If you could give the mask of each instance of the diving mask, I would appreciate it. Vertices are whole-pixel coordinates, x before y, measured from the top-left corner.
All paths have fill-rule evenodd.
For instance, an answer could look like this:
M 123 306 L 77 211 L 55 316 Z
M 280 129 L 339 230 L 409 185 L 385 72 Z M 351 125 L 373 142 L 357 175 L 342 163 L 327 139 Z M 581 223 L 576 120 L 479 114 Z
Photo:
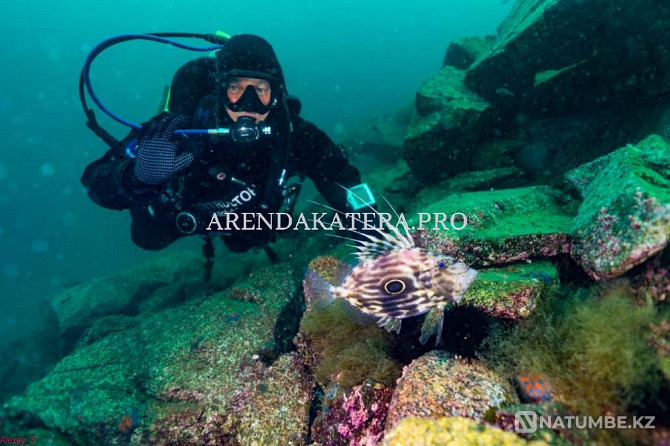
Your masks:
M 276 99 L 271 100 L 268 105 L 264 105 L 260 99 L 253 85 L 247 85 L 241 97 L 235 102 L 231 102 L 227 95 L 224 95 L 225 106 L 235 112 L 243 112 L 257 113 L 262 115 L 270 111 L 270 110 L 276 103 Z

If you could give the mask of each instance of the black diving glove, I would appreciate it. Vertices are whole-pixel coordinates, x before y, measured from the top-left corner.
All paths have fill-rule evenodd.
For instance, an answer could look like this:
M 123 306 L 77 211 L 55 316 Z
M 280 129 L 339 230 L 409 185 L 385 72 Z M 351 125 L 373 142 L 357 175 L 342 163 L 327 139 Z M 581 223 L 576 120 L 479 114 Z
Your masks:
M 187 127 L 190 121 L 183 115 L 166 113 L 162 113 L 151 120 L 144 126 L 138 143 L 137 154 L 135 162 L 134 173 L 135 178 L 141 182 L 150 185 L 159 185 L 173 175 L 189 166 L 194 160 L 193 154 L 187 151 L 178 156 L 180 135 L 174 133 L 175 129 Z

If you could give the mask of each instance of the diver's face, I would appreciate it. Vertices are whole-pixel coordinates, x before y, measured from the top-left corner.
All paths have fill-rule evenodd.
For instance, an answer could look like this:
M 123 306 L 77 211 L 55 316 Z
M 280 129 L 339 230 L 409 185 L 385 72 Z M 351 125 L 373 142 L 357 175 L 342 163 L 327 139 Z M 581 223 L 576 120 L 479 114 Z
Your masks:
M 229 101 L 234 104 L 241 98 L 248 86 L 251 86 L 255 91 L 261 103 L 266 106 L 271 102 L 271 87 L 269 82 L 263 79 L 243 77 L 237 77 L 231 79 L 228 83 L 226 93 Z M 244 116 L 249 116 L 255 119 L 257 124 L 266 119 L 269 113 L 260 114 L 256 112 L 241 111 L 237 111 L 230 110 L 226 105 L 226 110 L 231 119 L 236 122 L 239 117 Z

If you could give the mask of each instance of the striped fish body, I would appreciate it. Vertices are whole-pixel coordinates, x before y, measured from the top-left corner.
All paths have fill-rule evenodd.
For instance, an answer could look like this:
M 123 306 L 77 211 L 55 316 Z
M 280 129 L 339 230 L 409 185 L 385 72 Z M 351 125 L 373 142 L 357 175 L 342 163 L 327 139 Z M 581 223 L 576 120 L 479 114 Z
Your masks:
M 431 336 L 436 335 L 436 345 L 440 340 L 445 306 L 460 302 L 465 292 L 477 275 L 477 271 L 450 257 L 440 256 L 417 246 L 405 225 L 403 234 L 397 227 L 387 224 L 386 231 L 376 229 L 375 233 L 351 231 L 357 234 L 356 238 L 339 237 L 356 243 L 359 264 L 352 269 L 342 262 L 337 271 L 337 284 L 330 284 L 310 268 L 304 280 L 305 297 L 318 310 L 326 307 L 336 299 L 347 301 L 345 312 L 355 320 L 362 323 L 376 318 L 377 325 L 391 332 L 400 333 L 401 319 L 426 314 L 422 327 L 420 341 L 424 345 Z M 367 202 L 357 195 L 360 201 Z M 353 191 L 345 188 L 349 194 Z
M 421 315 L 435 307 L 458 302 L 462 296 L 458 294 L 458 277 L 440 271 L 439 264 L 441 260 L 420 247 L 388 252 L 356 266 L 346 278 L 341 286 L 332 288 L 333 295 L 344 299 L 365 313 L 383 318 L 394 318 L 401 319 Z M 442 260 L 446 267 L 447 262 Z
M 341 263 L 341 285 L 335 286 L 327 283 L 314 272 L 310 270 L 305 281 L 305 293 L 314 298 L 316 309 L 323 308 L 338 298 L 345 300 L 349 309 L 348 313 L 353 319 L 363 323 L 373 318 L 377 320 L 377 325 L 391 332 L 399 333 L 402 319 L 428 313 L 423 323 L 420 341 L 423 345 L 433 335 L 437 335 L 436 344 L 440 341 L 444 309 L 446 305 L 460 302 L 464 293 L 477 275 L 476 271 L 449 257 L 439 257 L 422 248 L 413 247 L 389 251 L 362 262 L 352 269 Z

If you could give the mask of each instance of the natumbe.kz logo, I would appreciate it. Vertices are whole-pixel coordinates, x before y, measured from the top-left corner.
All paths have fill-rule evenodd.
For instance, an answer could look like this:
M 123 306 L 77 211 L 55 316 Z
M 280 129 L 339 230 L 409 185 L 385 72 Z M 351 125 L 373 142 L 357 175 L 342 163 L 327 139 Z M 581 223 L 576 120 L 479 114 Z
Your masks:
M 602 416 L 598 417 L 570 415 L 552 416 L 544 415 L 540 416 L 536 411 L 516 411 L 514 425 L 516 433 L 533 433 L 540 429 L 592 429 L 596 428 L 601 429 L 653 429 L 654 416 Z

